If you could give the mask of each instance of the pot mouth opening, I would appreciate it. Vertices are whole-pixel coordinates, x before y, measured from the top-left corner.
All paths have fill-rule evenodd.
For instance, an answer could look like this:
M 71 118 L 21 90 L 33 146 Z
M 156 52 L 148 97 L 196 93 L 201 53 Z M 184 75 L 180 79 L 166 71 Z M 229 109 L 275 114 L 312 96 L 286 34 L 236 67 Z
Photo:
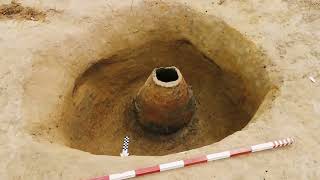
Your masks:
M 156 68 L 153 73 L 153 79 L 156 84 L 160 86 L 167 87 L 173 87 L 178 85 L 181 80 L 181 74 L 179 70 L 175 67 L 174 66 L 170 67 L 164 67 Z

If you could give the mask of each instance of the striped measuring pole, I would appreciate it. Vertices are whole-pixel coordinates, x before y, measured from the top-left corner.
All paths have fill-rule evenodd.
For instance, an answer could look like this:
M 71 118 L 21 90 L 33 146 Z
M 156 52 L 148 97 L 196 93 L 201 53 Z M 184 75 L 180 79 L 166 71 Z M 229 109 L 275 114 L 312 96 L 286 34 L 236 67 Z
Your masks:
M 180 168 L 197 164 L 204 163 L 216 160 L 228 158 L 240 155 L 245 154 L 262 151 L 271 149 L 286 146 L 292 144 L 295 140 L 292 138 L 287 138 L 279 140 L 264 143 L 242 148 L 235 149 L 227 151 L 211 154 L 201 156 L 184 160 L 176 161 L 158 165 L 137 169 L 115 174 L 113 174 L 101 177 L 90 179 L 91 180 L 120 180 L 132 178 L 149 174 L 161 172 Z
M 129 137 L 127 136 L 125 136 L 123 144 L 122 152 L 120 154 L 121 157 L 124 157 L 129 156 L 129 149 L 128 151 L 129 145 Z

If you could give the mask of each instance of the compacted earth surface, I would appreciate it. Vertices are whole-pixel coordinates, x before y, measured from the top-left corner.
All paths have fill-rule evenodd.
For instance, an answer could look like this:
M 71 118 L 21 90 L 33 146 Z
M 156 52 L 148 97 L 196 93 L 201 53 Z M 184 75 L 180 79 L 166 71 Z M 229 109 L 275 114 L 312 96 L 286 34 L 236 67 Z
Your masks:
M 139 179 L 252 179 L 256 180 L 277 179 L 320 179 L 320 0 L 238 0 L 99 0 L 95 1 L 75 0 L 58 1 L 42 0 L 24 0 L 18 1 L 0 0 L 0 180 L 39 179 L 85 179 L 153 165 L 270 141 L 292 136 L 296 140 L 291 146 L 185 168 L 146 176 Z M 134 104 L 137 94 L 155 68 L 173 66 L 178 68 L 192 91 L 196 110 L 189 123 L 171 134 L 161 134 L 148 131 L 139 124 Z M 124 136 L 130 136 L 129 157 L 120 157 Z

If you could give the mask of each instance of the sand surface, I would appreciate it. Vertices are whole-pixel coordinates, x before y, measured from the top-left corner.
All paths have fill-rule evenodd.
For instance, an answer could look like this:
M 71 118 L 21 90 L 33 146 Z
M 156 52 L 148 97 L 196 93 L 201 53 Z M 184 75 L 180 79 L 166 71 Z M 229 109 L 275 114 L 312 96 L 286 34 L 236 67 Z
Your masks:
M 0 0 L 0 40 L 0 179 L 8 180 L 29 179 L 33 180 L 52 179 L 84 179 L 190 157 L 292 136 L 297 141 L 290 147 L 253 154 L 158 174 L 142 177 L 140 179 L 270 179 L 320 179 L 320 42 L 320 1 L 316 0 L 241 0 L 237 1 L 227 0 L 222 1 L 196 0 L 100 0 L 94 1 L 76 0 L 59 1 L 41 0 L 22 0 L 20 5 L 8 8 L 9 0 Z M 253 112 L 251 121 L 241 130 L 229 132 L 227 137 L 215 143 L 208 142 L 204 147 L 187 148 L 185 152 L 168 151 L 169 155 L 161 156 L 132 156 L 125 158 L 106 155 L 96 155 L 70 147 L 70 141 L 62 129 L 68 126 L 59 127 L 61 120 L 66 118 L 66 104 L 72 103 L 74 87 L 84 72 L 102 59 L 117 59 L 118 55 L 133 54 L 141 47 L 151 42 L 158 41 L 168 42 L 182 40 L 188 40 L 207 58 L 212 60 L 224 73 L 239 76 L 244 82 L 246 99 L 242 102 L 243 110 L 249 113 Z M 308 77 L 313 77 L 316 82 L 312 82 Z

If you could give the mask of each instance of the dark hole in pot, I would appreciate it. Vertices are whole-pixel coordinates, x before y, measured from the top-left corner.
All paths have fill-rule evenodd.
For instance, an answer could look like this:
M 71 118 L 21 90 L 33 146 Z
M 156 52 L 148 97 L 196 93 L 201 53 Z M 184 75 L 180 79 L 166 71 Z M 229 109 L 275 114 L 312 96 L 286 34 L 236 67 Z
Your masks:
M 156 76 L 159 81 L 165 82 L 169 82 L 176 81 L 178 79 L 178 75 L 175 69 L 173 68 L 160 68 L 156 70 Z

